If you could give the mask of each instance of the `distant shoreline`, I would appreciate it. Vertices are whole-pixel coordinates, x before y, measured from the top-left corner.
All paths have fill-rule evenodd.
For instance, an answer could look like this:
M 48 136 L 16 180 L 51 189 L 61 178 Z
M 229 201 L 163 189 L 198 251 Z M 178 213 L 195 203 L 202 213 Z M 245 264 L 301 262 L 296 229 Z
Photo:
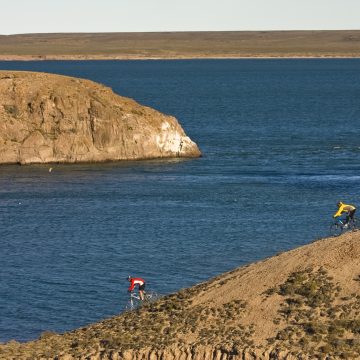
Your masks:
M 360 55 L 355 56 L 347 55 L 338 55 L 334 56 L 328 55 L 313 55 L 305 56 L 300 55 L 288 56 L 276 56 L 278 55 L 271 56 L 267 55 L 261 56 L 257 56 L 253 55 L 245 56 L 197 56 L 159 57 L 144 57 L 104 56 L 98 55 L 94 56 L 90 55 L 68 56 L 65 55 L 61 56 L 14 56 L 0 55 L 0 61 L 8 62 L 15 61 L 22 61 L 26 62 L 37 61 L 110 61 L 136 61 L 177 60 L 234 60 L 259 59 L 259 60 L 293 59 L 360 59 Z
M 170 32 L 148 33 L 71 33 L 0 35 L 0 61 L 6 61 L 76 60 L 165 60 L 198 59 L 285 59 L 360 58 L 360 30 L 328 30 L 326 31 L 245 31 L 211 32 Z

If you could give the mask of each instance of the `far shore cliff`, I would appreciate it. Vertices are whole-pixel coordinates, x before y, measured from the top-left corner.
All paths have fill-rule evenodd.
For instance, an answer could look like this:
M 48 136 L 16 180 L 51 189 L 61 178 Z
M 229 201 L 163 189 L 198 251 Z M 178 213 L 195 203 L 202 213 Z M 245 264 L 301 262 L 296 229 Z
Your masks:
M 168 116 L 148 107 L 142 106 L 133 100 L 117 95 L 109 88 L 88 80 L 44 73 L 5 71 L 0 71 L 0 164 L 63 163 L 91 162 L 180 157 L 201 157 L 200 149 L 187 135 L 174 117 Z
M 337 238 L 322 239 L 307 245 L 234 270 L 195 286 L 164 297 L 135 311 L 129 311 L 94 324 L 63 334 L 44 332 L 38 340 L 22 344 L 15 341 L 0 345 L 0 359 L 113 360 L 319 360 L 360 359 L 360 231 L 347 233 Z

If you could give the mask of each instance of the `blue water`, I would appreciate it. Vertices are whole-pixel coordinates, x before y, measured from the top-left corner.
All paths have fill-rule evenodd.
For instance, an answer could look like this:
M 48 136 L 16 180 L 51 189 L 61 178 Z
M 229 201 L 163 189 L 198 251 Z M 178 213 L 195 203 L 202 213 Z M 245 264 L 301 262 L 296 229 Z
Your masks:
M 92 79 L 112 87 L 114 91 L 177 117 L 187 133 L 201 147 L 204 157 L 191 160 L 146 161 L 85 165 L 54 165 L 50 174 L 47 166 L 0 166 L 0 341 L 34 339 L 44 330 L 62 332 L 120 313 L 126 300 L 127 274 L 143 276 L 151 288 L 165 294 L 210 278 L 217 274 L 307 243 L 317 238 L 325 236 L 338 199 L 360 205 L 360 60 L 252 60 L 41 62 L 0 62 L 0 69 L 45 71 Z

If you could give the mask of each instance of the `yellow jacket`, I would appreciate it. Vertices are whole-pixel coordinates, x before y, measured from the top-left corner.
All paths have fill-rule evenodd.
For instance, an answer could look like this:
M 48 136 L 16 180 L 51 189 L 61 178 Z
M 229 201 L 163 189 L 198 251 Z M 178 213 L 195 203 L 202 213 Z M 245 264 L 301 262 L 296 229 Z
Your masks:
M 348 213 L 356 209 L 353 205 L 343 204 L 338 208 L 338 210 L 333 216 L 334 218 L 338 217 L 342 214 L 344 213 Z

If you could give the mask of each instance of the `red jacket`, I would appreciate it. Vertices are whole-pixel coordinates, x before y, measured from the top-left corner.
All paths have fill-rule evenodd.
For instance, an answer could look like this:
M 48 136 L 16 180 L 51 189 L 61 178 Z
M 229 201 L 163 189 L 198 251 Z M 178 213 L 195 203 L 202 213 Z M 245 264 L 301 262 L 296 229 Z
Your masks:
M 141 278 L 131 278 L 131 283 L 128 289 L 128 291 L 132 291 L 135 287 L 135 285 L 138 285 L 139 287 L 144 284 L 145 284 L 145 281 Z

